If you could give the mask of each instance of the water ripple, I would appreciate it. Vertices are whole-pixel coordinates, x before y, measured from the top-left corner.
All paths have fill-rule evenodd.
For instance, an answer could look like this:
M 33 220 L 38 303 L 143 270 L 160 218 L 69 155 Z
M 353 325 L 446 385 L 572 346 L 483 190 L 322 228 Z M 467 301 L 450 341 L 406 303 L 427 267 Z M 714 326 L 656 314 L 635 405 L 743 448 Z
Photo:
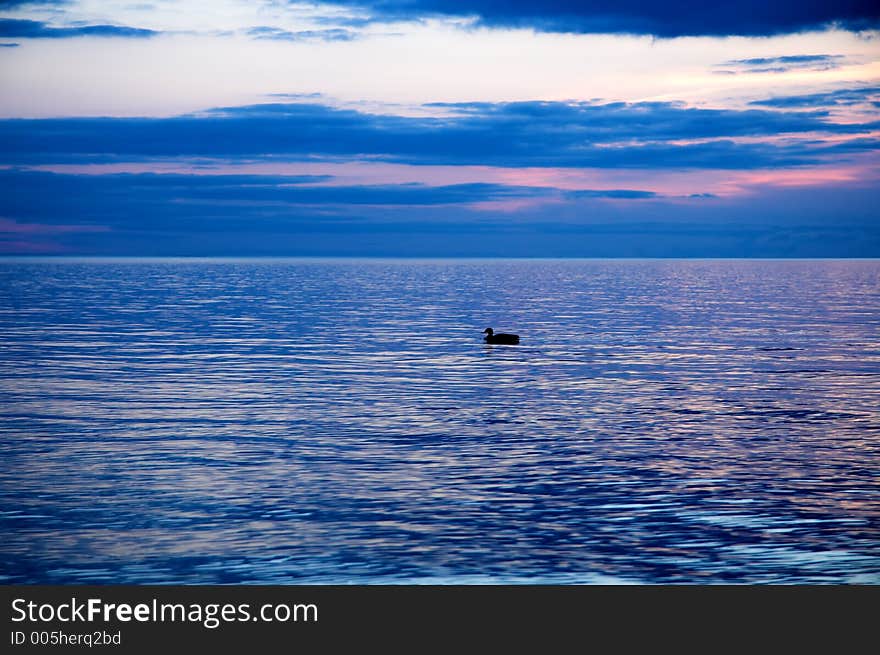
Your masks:
M 541 261 L 56 261 L 0 263 L 0 445 L 3 455 L 0 471 L 0 577 L 7 582 L 45 583 L 636 582 L 880 583 L 878 469 L 880 442 L 880 266 L 877 262 Z M 519 347 L 485 345 L 479 334 L 488 325 L 522 334 Z

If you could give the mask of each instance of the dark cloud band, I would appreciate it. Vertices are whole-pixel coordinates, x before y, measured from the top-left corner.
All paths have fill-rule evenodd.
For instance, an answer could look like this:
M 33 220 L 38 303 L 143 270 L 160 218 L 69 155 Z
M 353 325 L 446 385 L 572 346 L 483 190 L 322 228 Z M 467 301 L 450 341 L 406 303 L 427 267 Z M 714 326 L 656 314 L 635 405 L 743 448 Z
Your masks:
M 334 4 L 356 7 L 373 15 L 391 20 L 416 19 L 431 16 L 477 17 L 480 24 L 491 27 L 526 28 L 552 32 L 587 33 L 649 34 L 665 38 L 688 36 L 763 36 L 797 32 L 834 26 L 857 31 L 877 28 L 880 24 L 880 7 L 875 0 L 842 0 L 838 2 L 819 0 L 744 0 L 734 3 L 712 3 L 683 0 L 547 0 L 540 2 L 529 0 L 334 0 Z
M 18 19 L 0 18 L 0 38 L 43 38 L 52 39 L 73 38 L 86 36 L 99 37 L 146 38 L 156 36 L 159 32 L 147 29 L 113 25 L 90 25 L 75 27 L 52 27 L 41 21 Z
M 10 119 L 0 121 L 0 163 L 21 164 L 151 158 L 204 157 L 233 159 L 341 160 L 364 159 L 420 165 L 486 165 L 499 167 L 684 168 L 748 169 L 818 164 L 827 158 L 878 147 L 870 134 L 880 123 L 834 123 L 827 111 L 762 109 L 739 110 L 691 108 L 672 103 L 610 103 L 518 102 L 444 104 L 427 107 L 445 115 L 428 118 L 370 114 L 307 103 L 280 103 L 217 109 L 202 114 L 164 118 L 100 118 Z M 853 137 L 849 140 L 823 141 L 817 134 Z M 809 138 L 776 141 L 773 137 L 809 135 Z

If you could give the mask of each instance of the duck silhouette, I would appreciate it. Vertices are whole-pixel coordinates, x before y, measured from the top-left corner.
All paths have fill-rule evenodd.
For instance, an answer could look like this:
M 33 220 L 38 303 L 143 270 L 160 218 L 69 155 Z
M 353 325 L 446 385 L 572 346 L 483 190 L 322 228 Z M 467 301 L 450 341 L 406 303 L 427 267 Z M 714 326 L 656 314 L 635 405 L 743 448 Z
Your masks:
M 519 344 L 520 340 L 519 336 L 515 334 L 501 333 L 494 333 L 493 328 L 489 327 L 484 330 L 485 338 L 485 342 L 491 344 Z

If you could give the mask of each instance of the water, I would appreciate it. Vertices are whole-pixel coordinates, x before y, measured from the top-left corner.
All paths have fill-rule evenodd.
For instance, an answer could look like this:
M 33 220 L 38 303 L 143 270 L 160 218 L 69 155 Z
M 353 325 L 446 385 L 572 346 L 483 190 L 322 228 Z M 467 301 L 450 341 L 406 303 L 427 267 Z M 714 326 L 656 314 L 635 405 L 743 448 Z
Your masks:
M 541 583 L 880 583 L 880 496 L 877 484 L 880 438 L 880 261 L 608 261 L 8 260 L 0 264 L 0 580 L 9 583 L 299 583 L 530 582 Z M 520 346 L 486 346 L 479 333 L 488 326 L 522 335 Z

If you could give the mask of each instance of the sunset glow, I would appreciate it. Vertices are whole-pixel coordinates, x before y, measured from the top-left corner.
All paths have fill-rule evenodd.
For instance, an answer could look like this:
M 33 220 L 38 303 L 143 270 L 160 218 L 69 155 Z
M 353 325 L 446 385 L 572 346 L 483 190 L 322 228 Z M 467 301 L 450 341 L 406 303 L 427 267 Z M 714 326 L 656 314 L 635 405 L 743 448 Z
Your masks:
M 880 253 L 876 208 L 878 197 L 878 104 L 880 100 L 880 42 L 874 13 L 824 8 L 780 11 L 770 22 L 750 24 L 748 6 L 727 22 L 708 14 L 699 19 L 646 5 L 608 14 L 587 4 L 567 6 L 560 15 L 515 2 L 505 9 L 483 4 L 407 3 L 391 12 L 392 3 L 161 2 L 144 5 L 76 0 L 69 2 L 13 2 L 0 5 L 0 129 L 4 134 L 0 160 L 0 251 L 8 254 L 63 250 L 85 254 L 224 254 L 235 253 L 244 224 L 266 235 L 265 245 L 242 254 L 302 254 L 329 216 L 349 216 L 357 227 L 337 232 L 340 252 L 390 220 L 397 231 L 383 231 L 381 254 L 404 254 L 411 235 L 430 231 L 437 255 L 450 252 L 492 213 L 538 229 L 550 221 L 579 226 L 583 256 L 593 253 L 589 224 L 615 223 L 690 224 L 704 232 L 740 216 L 755 229 L 791 229 L 793 250 L 776 253 L 675 242 L 695 256 L 874 255 Z M 501 223 L 493 231 L 480 228 L 482 255 L 553 256 L 552 247 L 530 253 L 527 240 L 512 254 Z M 825 252 L 807 229 L 798 237 L 798 216 L 841 230 L 835 252 Z M 207 220 L 225 224 L 198 253 L 189 246 Z M 619 256 L 646 251 L 634 234 L 619 239 Z M 671 242 L 655 238 L 647 250 L 660 257 Z M 235 227 L 218 213 L 218 203 L 239 216 Z M 163 214 L 172 224 L 154 232 L 151 217 Z M 841 251 L 848 229 L 860 236 Z

